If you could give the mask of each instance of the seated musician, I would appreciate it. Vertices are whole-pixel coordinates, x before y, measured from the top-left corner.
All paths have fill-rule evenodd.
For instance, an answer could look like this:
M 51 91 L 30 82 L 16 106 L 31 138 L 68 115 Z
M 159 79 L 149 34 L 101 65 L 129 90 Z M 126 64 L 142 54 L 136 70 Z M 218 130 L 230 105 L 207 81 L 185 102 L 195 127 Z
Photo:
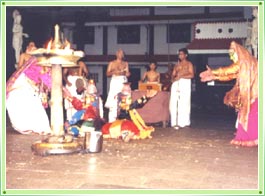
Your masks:
M 156 71 L 157 66 L 155 62 L 151 62 L 149 66 L 149 68 L 150 70 L 144 73 L 143 77 L 141 81 L 144 82 L 146 81 L 148 83 L 153 82 L 151 83 L 155 82 L 160 83 L 160 73 Z

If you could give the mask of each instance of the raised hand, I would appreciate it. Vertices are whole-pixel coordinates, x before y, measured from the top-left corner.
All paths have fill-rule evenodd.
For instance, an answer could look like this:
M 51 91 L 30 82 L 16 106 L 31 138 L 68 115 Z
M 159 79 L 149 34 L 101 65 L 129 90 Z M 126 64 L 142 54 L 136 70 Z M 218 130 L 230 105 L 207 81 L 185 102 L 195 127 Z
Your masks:
M 200 77 L 202 82 L 205 82 L 214 80 L 214 76 L 212 72 L 210 67 L 207 65 L 206 66 L 207 70 L 200 73 Z
M 29 35 L 27 33 L 23 33 L 23 35 L 25 38 L 29 38 Z

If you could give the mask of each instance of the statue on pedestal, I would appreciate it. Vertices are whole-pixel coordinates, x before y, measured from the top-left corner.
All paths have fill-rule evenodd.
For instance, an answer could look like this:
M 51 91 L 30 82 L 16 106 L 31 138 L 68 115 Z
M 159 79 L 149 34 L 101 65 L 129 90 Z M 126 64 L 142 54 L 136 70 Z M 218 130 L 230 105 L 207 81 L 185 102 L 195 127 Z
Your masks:
M 14 10 L 13 12 L 13 16 L 14 20 L 12 32 L 13 32 L 13 36 L 12 45 L 15 51 L 15 55 L 16 61 L 15 67 L 17 68 L 17 65 L 19 61 L 20 54 L 22 49 L 23 40 L 23 36 L 27 38 L 29 37 L 28 34 L 24 33 L 23 32 L 23 25 L 22 27 L 21 22 L 22 18 L 18 10 Z

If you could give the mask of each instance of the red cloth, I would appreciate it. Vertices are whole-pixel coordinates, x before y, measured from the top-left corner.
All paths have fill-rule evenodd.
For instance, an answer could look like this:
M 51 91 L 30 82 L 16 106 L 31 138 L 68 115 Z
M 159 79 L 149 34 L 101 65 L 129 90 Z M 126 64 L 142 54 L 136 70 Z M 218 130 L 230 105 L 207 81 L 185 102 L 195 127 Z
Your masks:
M 83 107 L 83 105 L 82 101 L 81 101 L 75 97 L 74 97 L 72 101 L 72 104 L 76 110 L 86 110 L 83 117 L 83 120 L 91 119 L 95 119 L 97 116 L 97 112 L 95 108 L 91 105 L 86 108 Z
M 136 126 L 132 121 L 128 120 L 123 120 L 121 127 L 121 130 L 119 131 L 123 131 L 127 130 L 132 132 L 136 135 L 139 135 L 140 132 Z M 109 130 L 112 124 L 113 123 L 106 123 L 102 128 L 102 134 L 109 134 Z
M 124 120 L 121 126 L 121 131 L 126 130 L 133 132 L 136 136 L 137 135 L 139 134 L 139 131 L 135 124 L 131 121 L 129 120 Z
M 106 134 L 105 135 L 109 134 L 109 129 L 112 123 L 106 123 L 102 128 L 102 134 Z
M 95 109 L 93 106 L 89 106 L 88 109 L 87 107 L 83 117 L 83 120 L 91 119 L 95 119 L 97 117 Z
M 72 101 L 72 104 L 76 110 L 82 110 L 83 108 L 83 104 L 80 100 L 75 97 L 74 97 Z

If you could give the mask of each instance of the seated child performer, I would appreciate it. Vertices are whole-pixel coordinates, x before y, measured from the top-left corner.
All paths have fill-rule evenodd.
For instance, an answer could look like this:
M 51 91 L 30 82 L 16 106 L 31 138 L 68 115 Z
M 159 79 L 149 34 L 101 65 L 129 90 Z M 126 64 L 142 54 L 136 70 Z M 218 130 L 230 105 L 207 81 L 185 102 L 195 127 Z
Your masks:
M 149 68 L 150 70 L 144 73 L 142 80 L 142 82 L 155 82 L 160 83 L 160 73 L 156 71 L 157 67 L 156 63 L 155 62 L 151 62 L 149 66 Z
M 142 97 L 133 102 L 132 103 L 131 92 L 130 83 L 125 83 L 121 93 L 118 94 L 118 118 L 115 122 L 105 124 L 102 128 L 103 138 L 122 138 L 126 143 L 131 139 L 140 139 L 151 138 L 151 134 L 154 130 L 155 127 L 147 126 L 144 121 L 135 109 L 143 107 L 148 100 L 157 94 L 157 91 L 153 90 L 148 90 L 146 94 Z
M 87 87 L 84 92 L 85 96 L 84 100 L 81 100 L 77 98 L 72 96 L 69 91 L 65 88 L 63 88 L 65 97 L 73 106 L 77 111 L 72 117 L 70 120 L 66 121 L 65 126 L 66 131 L 71 133 L 75 135 L 76 136 L 81 135 L 79 136 L 84 136 L 84 132 L 89 130 L 88 127 L 93 127 L 93 128 L 98 131 L 102 129 L 101 128 L 104 122 L 103 117 L 103 105 L 102 101 L 100 97 L 97 93 L 97 89 L 93 80 L 90 80 Z

